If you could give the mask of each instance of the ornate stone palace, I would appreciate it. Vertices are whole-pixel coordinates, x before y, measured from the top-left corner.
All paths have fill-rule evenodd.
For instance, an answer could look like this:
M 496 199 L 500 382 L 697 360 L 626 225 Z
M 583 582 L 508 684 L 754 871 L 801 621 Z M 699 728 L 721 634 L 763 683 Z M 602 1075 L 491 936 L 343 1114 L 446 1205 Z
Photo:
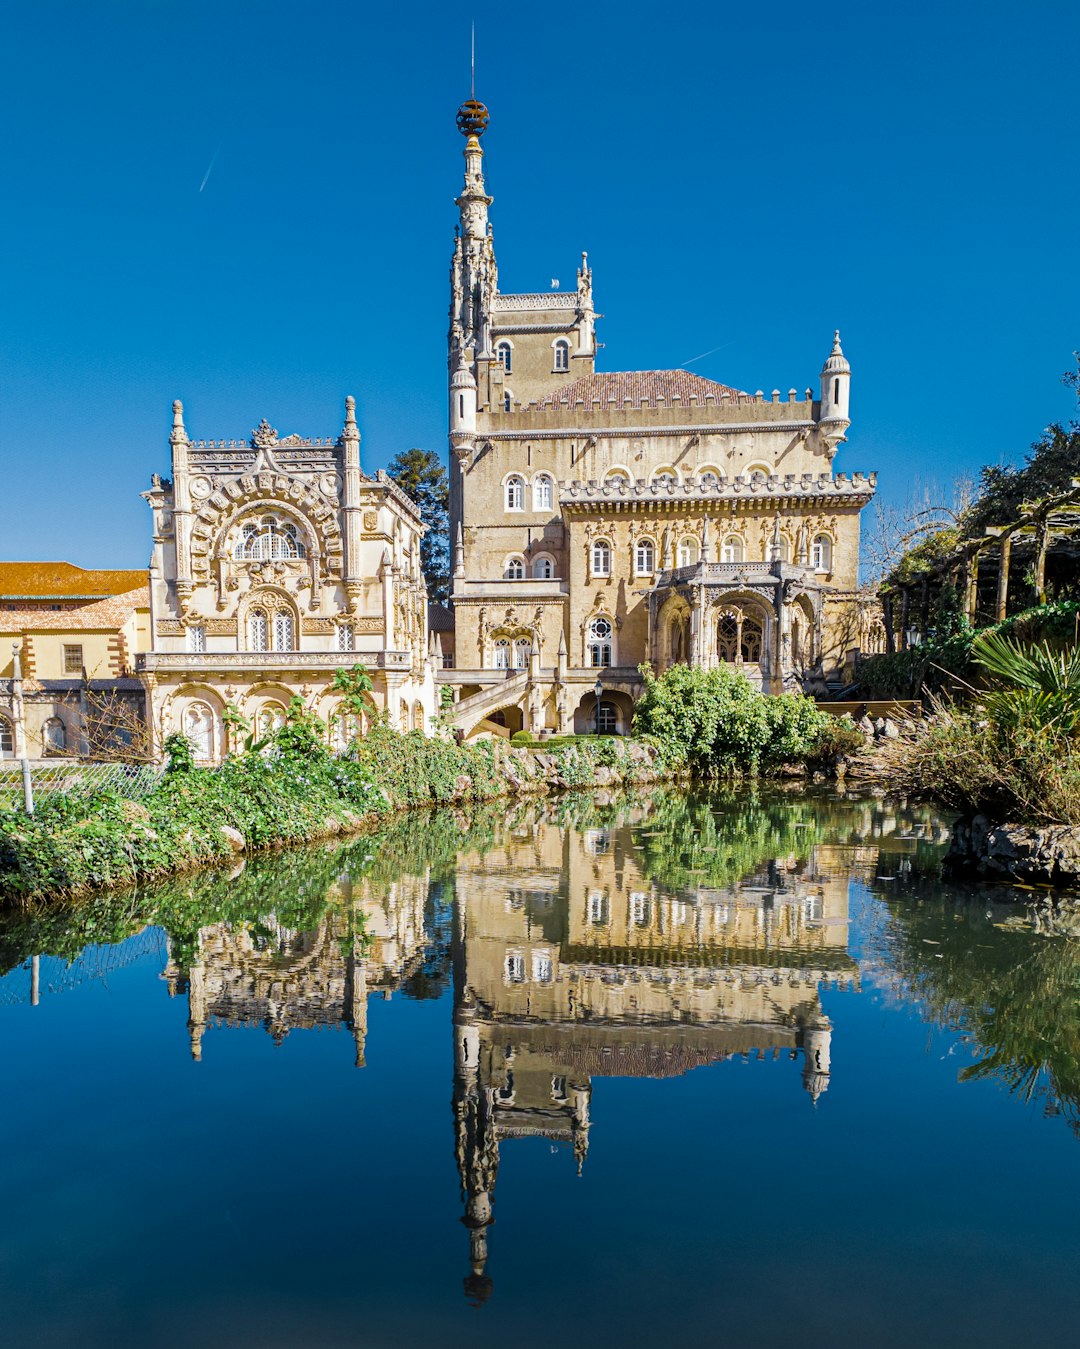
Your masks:
M 264 420 L 248 441 L 190 441 L 179 400 L 173 406 L 171 482 L 156 477 L 145 497 L 153 512 L 154 550 L 150 568 L 151 648 L 136 658 L 153 727 L 161 737 L 178 730 L 190 737 L 200 762 L 217 762 L 243 723 L 262 735 L 283 722 L 290 700 L 297 695 L 328 724 L 332 742 L 344 744 L 355 730 L 332 687 L 335 670 L 361 662 L 373 677 L 372 707 L 385 712 L 399 729 L 431 729 L 435 710 L 435 683 L 427 645 L 427 595 L 419 560 L 423 527 L 416 506 L 382 470 L 372 477 L 362 472 L 354 400 L 349 397 L 342 432 L 336 439 L 309 440 L 293 435 L 281 438 Z
M 452 632 L 441 636 L 444 680 L 455 688 L 457 723 L 464 731 L 531 729 L 628 729 L 642 662 L 733 663 L 767 693 L 796 688 L 816 691 L 841 678 L 848 653 L 873 644 L 857 582 L 860 512 L 874 495 L 876 474 L 832 472 L 849 424 L 850 367 L 837 334 L 821 373 L 820 391 L 749 394 L 682 370 L 599 373 L 592 271 L 583 253 L 575 290 L 513 295 L 500 292 L 480 140 L 489 118 L 483 105 L 469 101 L 458 113 L 466 165 L 452 265 L 449 343 L 449 422 L 453 559 Z M 605 694 L 598 712 L 592 690 L 599 670 Z

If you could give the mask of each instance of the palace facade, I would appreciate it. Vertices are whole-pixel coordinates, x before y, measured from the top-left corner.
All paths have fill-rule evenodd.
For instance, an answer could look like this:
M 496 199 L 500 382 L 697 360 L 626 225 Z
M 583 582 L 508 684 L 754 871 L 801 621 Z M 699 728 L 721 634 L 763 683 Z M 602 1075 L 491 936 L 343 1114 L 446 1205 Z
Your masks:
M 457 723 L 463 731 L 528 730 L 627 730 L 643 663 L 736 664 L 766 693 L 800 688 L 817 693 L 840 681 L 851 652 L 866 647 L 871 614 L 859 600 L 859 514 L 874 495 L 876 474 L 834 472 L 834 460 L 849 427 L 850 368 L 837 333 L 822 369 L 819 390 L 747 393 L 682 370 L 598 372 L 592 271 L 583 253 L 575 290 L 519 295 L 500 292 L 480 140 L 489 119 L 483 105 L 470 101 L 458 113 L 466 164 L 452 265 L 448 365 L 454 632 L 441 638 L 444 681 L 455 688 Z M 605 694 L 598 710 L 593 688 L 599 672 Z
M 343 747 L 356 731 L 332 686 L 336 669 L 363 663 L 375 684 L 369 701 L 400 730 L 432 730 L 436 703 L 432 659 L 428 653 L 427 594 L 420 563 L 421 520 L 414 502 L 381 470 L 373 478 L 362 471 L 354 399 L 349 397 L 341 435 L 327 440 L 279 435 L 264 419 L 248 441 L 189 439 L 180 401 L 173 404 L 172 480 L 155 479 L 145 498 L 153 511 L 154 549 L 150 569 L 151 648 L 136 659 L 152 726 L 160 740 L 173 731 L 188 735 L 200 763 L 218 762 L 240 733 L 267 734 L 283 723 L 291 700 L 298 697 L 327 724 L 332 742 Z

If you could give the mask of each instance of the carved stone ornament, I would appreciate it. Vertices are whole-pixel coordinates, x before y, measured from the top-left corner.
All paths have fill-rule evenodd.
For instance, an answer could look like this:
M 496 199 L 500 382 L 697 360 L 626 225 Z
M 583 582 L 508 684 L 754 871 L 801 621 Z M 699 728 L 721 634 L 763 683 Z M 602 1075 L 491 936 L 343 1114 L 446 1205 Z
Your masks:
M 251 437 L 251 446 L 256 449 L 269 449 L 278 443 L 278 431 L 270 425 L 264 417 L 253 431 Z
M 210 479 L 202 475 L 194 477 L 190 484 L 190 492 L 192 497 L 198 499 L 208 498 L 213 490 L 213 485 Z
M 331 498 L 336 499 L 339 494 L 339 483 L 338 476 L 334 473 L 326 473 L 320 478 L 319 483 L 320 488 L 324 495 Z
M 363 512 L 362 521 L 362 526 L 365 531 L 372 532 L 376 530 L 378 526 L 378 516 L 376 511 L 372 510 Z

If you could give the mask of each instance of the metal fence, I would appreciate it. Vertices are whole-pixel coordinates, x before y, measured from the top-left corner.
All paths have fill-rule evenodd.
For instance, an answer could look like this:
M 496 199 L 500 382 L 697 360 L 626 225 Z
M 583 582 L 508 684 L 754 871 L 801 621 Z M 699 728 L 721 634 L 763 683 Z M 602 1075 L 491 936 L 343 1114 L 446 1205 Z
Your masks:
M 165 770 L 165 764 L 80 763 L 46 764 L 34 763 L 29 766 L 34 801 L 38 803 L 58 794 L 87 796 L 109 790 L 132 800 L 151 792 L 159 783 Z M 23 784 L 21 762 L 14 760 L 7 760 L 0 764 L 0 808 L 23 807 Z

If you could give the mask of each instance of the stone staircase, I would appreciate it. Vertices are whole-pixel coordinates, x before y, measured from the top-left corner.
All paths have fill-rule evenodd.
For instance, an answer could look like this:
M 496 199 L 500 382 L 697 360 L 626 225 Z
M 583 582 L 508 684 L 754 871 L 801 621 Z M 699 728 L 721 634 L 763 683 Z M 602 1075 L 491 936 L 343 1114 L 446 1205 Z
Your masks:
M 510 673 L 507 678 L 457 702 L 452 706 L 453 726 L 467 733 L 489 714 L 503 707 L 518 704 L 528 689 L 529 675 L 527 669 Z

